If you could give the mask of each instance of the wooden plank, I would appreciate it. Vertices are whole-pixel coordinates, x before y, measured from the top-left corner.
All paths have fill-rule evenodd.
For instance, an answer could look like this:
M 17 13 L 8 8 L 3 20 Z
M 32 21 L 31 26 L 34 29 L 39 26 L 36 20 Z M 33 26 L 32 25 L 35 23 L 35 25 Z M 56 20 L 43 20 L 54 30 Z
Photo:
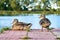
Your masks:
M 56 40 L 56 36 L 55 36 L 50 32 L 41 32 L 38 30 L 33 31 L 35 30 L 30 30 L 32 31 L 28 32 L 28 37 L 32 38 L 28 40 Z M 27 32 L 25 31 L 14 31 L 10 30 L 12 31 L 5 31 L 4 33 L 0 34 L 0 40 L 22 40 L 24 39 L 21 39 L 25 37 Z

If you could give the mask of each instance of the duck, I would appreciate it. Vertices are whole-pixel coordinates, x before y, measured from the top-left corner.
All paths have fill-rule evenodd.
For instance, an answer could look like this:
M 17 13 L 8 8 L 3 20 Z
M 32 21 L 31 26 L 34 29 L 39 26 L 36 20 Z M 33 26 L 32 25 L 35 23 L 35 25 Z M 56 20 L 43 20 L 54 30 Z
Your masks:
M 41 19 L 39 22 L 39 23 L 42 27 L 42 32 L 44 27 L 45 29 L 46 27 L 47 31 L 49 31 L 49 27 L 51 24 L 50 20 L 47 18 L 46 18 L 44 14 L 41 14 L 39 18 Z
M 30 29 L 32 25 L 33 24 L 29 23 L 19 22 L 18 19 L 13 19 L 15 20 L 11 23 L 14 24 L 12 26 L 12 30 L 25 30 L 29 28 Z

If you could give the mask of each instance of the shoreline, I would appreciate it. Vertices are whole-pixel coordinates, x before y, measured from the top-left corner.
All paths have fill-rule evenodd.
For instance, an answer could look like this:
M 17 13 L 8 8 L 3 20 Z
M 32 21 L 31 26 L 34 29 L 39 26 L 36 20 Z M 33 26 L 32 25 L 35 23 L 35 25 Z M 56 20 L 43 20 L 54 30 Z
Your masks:
M 60 11 L 0 11 L 0 16 L 14 16 L 22 14 L 42 14 L 43 13 L 47 15 L 52 14 L 60 14 Z

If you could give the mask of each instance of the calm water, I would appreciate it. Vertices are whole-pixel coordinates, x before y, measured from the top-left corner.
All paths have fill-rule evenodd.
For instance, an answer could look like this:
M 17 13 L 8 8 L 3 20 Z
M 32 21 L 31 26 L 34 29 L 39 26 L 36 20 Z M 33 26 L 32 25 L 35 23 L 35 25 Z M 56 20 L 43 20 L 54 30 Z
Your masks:
M 39 16 L 41 15 L 37 14 L 32 14 L 34 15 L 24 16 L 0 16 L 0 28 L 7 27 L 11 27 L 12 25 L 12 23 L 15 18 L 19 20 L 20 22 L 31 23 L 33 24 L 31 28 L 32 29 L 40 29 L 41 27 L 39 24 L 39 19 L 40 21 Z M 56 15 L 46 15 L 46 16 L 51 22 L 51 26 L 50 27 L 56 28 L 60 28 L 60 16 Z

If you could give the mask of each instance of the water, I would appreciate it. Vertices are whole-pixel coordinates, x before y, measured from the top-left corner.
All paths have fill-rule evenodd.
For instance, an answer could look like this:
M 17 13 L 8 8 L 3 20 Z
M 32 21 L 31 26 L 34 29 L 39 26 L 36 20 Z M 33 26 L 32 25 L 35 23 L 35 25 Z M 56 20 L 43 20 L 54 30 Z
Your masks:
M 31 29 L 41 29 L 41 26 L 39 24 L 40 19 L 39 16 L 41 15 L 37 14 L 33 14 L 29 16 L 20 16 L 22 15 L 18 16 L 0 16 L 0 28 L 7 27 L 12 27 L 12 23 L 15 18 L 19 20 L 21 22 L 30 23 L 34 24 L 31 26 Z M 50 27 L 56 28 L 60 28 L 60 16 L 56 15 L 51 15 L 53 14 L 49 15 L 46 15 L 46 16 L 51 22 L 51 26 Z

